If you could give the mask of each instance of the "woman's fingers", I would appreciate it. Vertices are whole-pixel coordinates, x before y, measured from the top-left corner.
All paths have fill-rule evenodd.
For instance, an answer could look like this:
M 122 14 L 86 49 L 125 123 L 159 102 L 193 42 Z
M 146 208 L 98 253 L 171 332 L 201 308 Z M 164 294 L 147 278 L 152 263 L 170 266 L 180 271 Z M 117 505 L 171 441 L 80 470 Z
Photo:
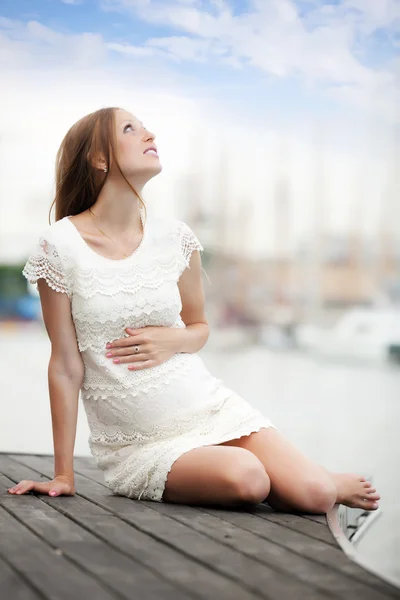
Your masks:
M 19 495 L 24 494 L 30 491 L 36 491 L 40 493 L 54 495 L 58 495 L 62 493 L 67 490 L 68 486 L 67 484 L 59 483 L 53 483 L 50 481 L 42 482 L 38 482 L 31 480 L 23 480 L 18 484 L 8 490 L 9 493 Z
M 106 353 L 109 354 L 108 358 L 112 360 L 116 358 L 122 359 L 125 357 L 138 359 L 140 357 L 148 357 L 151 353 L 151 349 L 148 345 L 141 344 L 139 347 L 139 354 L 135 350 L 136 345 L 132 345 L 124 347 L 118 348 L 114 348 Z
M 35 482 L 31 480 L 22 480 L 22 481 L 12 488 L 8 490 L 10 493 L 21 494 L 25 493 L 30 490 L 34 488 L 35 484 Z

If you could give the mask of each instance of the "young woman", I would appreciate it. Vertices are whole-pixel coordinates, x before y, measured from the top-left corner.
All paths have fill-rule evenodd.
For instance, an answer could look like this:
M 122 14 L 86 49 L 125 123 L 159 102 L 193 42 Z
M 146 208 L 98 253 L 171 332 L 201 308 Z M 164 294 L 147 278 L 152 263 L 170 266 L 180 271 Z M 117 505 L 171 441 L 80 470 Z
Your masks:
M 208 339 L 209 329 L 204 310 L 201 265 L 202 246 L 187 224 L 174 218 L 148 217 L 141 193 L 145 183 L 162 171 L 153 136 L 135 116 L 119 108 L 104 108 L 81 118 L 67 133 L 57 153 L 55 211 L 57 220 L 43 231 L 23 270 L 26 279 L 38 285 L 44 321 L 52 345 L 48 373 L 55 457 L 54 479 L 48 482 L 22 481 L 8 491 L 20 495 L 32 490 L 55 496 L 75 494 L 73 460 L 79 395 L 80 391 L 90 427 L 90 448 L 112 492 L 137 499 L 193 504 L 243 505 L 266 501 L 277 510 L 324 513 L 336 503 L 372 510 L 378 508 L 379 494 L 364 477 L 353 474 L 335 474 L 312 462 L 285 439 L 270 420 L 208 371 L 198 353 Z

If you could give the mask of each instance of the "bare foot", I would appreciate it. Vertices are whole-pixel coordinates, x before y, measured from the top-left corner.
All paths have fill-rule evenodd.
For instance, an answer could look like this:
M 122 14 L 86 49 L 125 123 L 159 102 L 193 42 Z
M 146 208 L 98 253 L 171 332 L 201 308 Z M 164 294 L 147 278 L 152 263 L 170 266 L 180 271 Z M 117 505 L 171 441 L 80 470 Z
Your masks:
M 361 508 L 367 510 L 376 510 L 379 506 L 378 501 L 381 497 L 372 486 L 372 484 L 363 477 L 355 474 L 347 473 L 330 473 L 331 476 L 337 488 L 337 498 L 336 503 L 345 505 L 354 508 Z

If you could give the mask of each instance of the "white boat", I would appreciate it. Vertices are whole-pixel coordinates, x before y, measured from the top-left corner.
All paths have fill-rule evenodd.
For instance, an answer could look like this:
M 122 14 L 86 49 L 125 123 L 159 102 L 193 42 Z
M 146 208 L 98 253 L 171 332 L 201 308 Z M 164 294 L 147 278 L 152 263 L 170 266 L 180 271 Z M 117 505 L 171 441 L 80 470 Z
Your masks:
M 296 339 L 299 347 L 310 352 L 322 357 L 353 359 L 377 362 L 385 362 L 393 356 L 400 354 L 400 309 L 390 308 L 354 308 L 346 312 L 338 321 L 335 326 L 329 329 L 310 325 L 297 326 Z

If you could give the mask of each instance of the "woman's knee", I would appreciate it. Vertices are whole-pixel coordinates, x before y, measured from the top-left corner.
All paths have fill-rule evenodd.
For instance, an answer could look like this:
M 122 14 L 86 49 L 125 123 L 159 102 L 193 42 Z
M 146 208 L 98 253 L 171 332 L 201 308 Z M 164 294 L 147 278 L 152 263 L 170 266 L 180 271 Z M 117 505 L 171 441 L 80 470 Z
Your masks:
M 244 451 L 250 454 L 243 460 L 239 461 L 234 467 L 227 470 L 226 475 L 228 482 L 234 501 L 241 503 L 259 504 L 267 498 L 269 494 L 271 486 L 270 479 L 264 467 L 257 457 L 248 451 Z

